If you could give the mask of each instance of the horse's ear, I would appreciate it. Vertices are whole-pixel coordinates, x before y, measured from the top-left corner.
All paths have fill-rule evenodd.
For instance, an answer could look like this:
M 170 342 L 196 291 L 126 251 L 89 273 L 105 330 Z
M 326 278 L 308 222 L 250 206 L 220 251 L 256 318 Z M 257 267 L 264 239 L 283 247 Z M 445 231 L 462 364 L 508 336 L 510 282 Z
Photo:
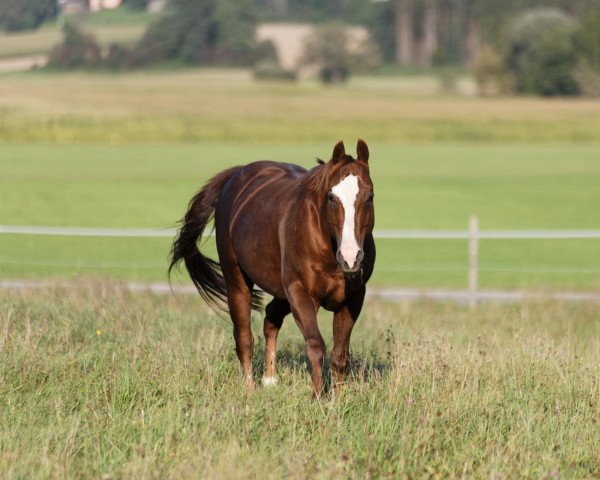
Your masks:
M 332 163 L 335 163 L 345 157 L 345 148 L 343 142 L 344 141 L 339 141 L 335 146 L 332 155 Z
M 357 160 L 366 163 L 368 163 L 369 155 L 369 150 L 367 145 L 365 141 L 361 139 L 359 139 L 357 143 Z

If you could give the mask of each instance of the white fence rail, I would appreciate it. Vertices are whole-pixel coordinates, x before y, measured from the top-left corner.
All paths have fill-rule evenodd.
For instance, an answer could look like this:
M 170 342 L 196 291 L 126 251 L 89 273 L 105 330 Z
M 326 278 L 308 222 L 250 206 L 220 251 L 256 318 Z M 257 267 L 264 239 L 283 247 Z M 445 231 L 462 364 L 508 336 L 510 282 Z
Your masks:
M 0 225 L 0 234 L 42 235 L 57 236 L 125 237 L 151 238 L 172 237 L 177 233 L 177 229 L 123 228 L 96 228 L 74 227 L 33 226 Z M 494 240 L 509 239 L 600 239 L 600 230 L 477 230 L 477 238 Z M 467 230 L 414 230 L 374 230 L 374 238 L 385 239 L 414 239 L 441 240 L 448 239 L 467 240 L 471 238 L 471 232 Z
M 477 217 L 470 217 L 469 230 L 374 230 L 374 237 L 379 239 L 452 240 L 468 240 L 468 303 L 471 308 L 475 308 L 477 301 L 482 298 L 479 289 L 479 272 L 487 270 L 479 267 L 479 246 L 480 240 L 575 239 L 600 239 L 600 230 L 479 230 L 479 223 Z M 0 225 L 0 234 L 66 236 L 98 237 L 167 238 L 173 238 L 177 232 L 175 228 L 163 229 L 137 228 L 91 228 L 69 227 Z M 595 270 L 585 270 L 585 273 L 600 273 Z M 212 232 L 206 235 L 212 236 Z

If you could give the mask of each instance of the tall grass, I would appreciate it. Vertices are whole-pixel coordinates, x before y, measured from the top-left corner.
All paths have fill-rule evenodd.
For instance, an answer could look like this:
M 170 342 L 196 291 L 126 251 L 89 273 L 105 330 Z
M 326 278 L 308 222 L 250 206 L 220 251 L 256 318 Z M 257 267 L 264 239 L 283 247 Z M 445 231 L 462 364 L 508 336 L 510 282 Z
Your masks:
M 217 318 L 194 297 L 171 298 L 129 294 L 109 284 L 84 285 L 77 291 L 54 290 L 1 295 L 0 323 L 0 477 L 208 478 L 353 478 L 394 477 L 581 478 L 600 474 L 600 341 L 597 306 L 565 304 L 484 305 L 475 315 L 452 305 L 368 303 L 352 340 L 352 374 L 341 397 L 311 402 L 308 376 L 305 372 L 302 341 L 291 318 L 283 326 L 279 349 L 279 385 L 245 395 L 228 322 Z M 253 322 L 257 339 L 255 369 L 257 377 L 262 373 L 261 319 Z M 322 314 L 320 322 L 330 347 L 331 317 Z

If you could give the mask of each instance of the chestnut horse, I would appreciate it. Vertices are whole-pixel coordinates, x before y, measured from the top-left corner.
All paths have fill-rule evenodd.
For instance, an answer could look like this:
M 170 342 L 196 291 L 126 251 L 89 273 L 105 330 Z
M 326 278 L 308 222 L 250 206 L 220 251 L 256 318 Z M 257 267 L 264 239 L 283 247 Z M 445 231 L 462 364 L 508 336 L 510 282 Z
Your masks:
M 343 383 L 348 366 L 350 336 L 363 304 L 366 283 L 371 276 L 375 260 L 373 187 L 368 166 L 369 151 L 365 141 L 358 140 L 356 159 L 346 154 L 342 141 L 334 147 L 332 158 L 308 171 L 297 165 L 267 161 L 261 161 L 228 169 L 216 175 L 191 200 L 180 231 L 172 246 L 170 271 L 182 260 L 200 295 L 214 307 L 226 302 L 232 321 L 237 355 L 242 366 L 248 390 L 254 388 L 252 369 L 253 337 L 251 330 L 251 309 L 261 310 L 261 298 L 254 285 L 274 297 L 266 308 L 264 324 L 266 369 L 262 380 L 264 385 L 276 383 L 276 342 L 284 317 L 291 312 L 304 337 L 307 358 L 311 370 L 314 394 L 318 396 L 322 392 L 325 345 L 317 324 L 317 311 L 321 306 L 334 313 L 333 326 L 334 345 L 330 364 L 334 389 Z M 207 258 L 198 249 L 197 242 L 213 215 L 219 262 Z

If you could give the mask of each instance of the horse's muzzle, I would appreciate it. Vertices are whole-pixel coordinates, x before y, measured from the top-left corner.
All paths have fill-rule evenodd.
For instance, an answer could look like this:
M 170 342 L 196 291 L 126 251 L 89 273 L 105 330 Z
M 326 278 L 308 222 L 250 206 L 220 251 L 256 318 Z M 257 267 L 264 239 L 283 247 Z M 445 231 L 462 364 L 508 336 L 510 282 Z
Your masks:
M 356 272 L 360 269 L 362 261 L 364 258 L 364 253 L 363 249 L 360 249 L 357 254 L 353 265 L 351 267 L 347 262 L 342 255 L 339 249 L 336 254 L 336 259 L 342 271 L 346 273 L 352 273 Z

